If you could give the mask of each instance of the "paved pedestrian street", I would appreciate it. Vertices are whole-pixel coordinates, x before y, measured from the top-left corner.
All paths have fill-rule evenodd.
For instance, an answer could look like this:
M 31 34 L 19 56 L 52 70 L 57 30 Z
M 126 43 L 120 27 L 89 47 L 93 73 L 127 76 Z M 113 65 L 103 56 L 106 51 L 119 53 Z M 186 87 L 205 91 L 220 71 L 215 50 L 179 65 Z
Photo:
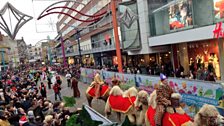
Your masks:
M 79 82 L 79 89 L 81 94 L 80 98 L 76 98 L 76 104 L 74 108 L 70 108 L 70 110 L 74 110 L 78 108 L 82 108 L 83 103 L 84 104 L 88 104 L 87 100 L 86 99 L 85 92 L 88 86 L 88 84 L 85 84 L 81 82 Z M 73 89 L 72 91 L 71 87 L 67 87 L 67 83 L 66 78 L 62 77 L 63 81 L 62 82 L 61 89 L 62 87 L 61 93 L 62 97 L 65 96 L 73 96 Z M 104 112 L 105 102 L 101 100 L 98 100 L 94 99 L 92 103 L 92 105 L 93 109 L 94 109 L 98 112 L 103 115 L 105 115 Z M 51 90 L 48 90 L 48 96 L 47 94 L 48 99 L 52 101 L 53 102 L 55 101 L 54 96 L 54 94 L 53 89 L 49 89 Z M 120 122 L 117 120 L 116 113 L 112 113 L 111 117 L 110 115 L 109 118 L 110 120 L 116 122 Z

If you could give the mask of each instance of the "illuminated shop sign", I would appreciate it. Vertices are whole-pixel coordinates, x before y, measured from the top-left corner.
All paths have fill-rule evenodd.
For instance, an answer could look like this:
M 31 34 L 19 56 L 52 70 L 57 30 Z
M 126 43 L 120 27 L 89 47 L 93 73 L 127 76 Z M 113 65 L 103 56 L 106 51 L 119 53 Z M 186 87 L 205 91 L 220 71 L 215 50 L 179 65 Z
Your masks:
M 224 32 L 222 28 L 222 22 L 218 22 L 220 23 L 217 23 L 214 30 L 213 31 L 213 38 L 217 38 L 224 37 Z

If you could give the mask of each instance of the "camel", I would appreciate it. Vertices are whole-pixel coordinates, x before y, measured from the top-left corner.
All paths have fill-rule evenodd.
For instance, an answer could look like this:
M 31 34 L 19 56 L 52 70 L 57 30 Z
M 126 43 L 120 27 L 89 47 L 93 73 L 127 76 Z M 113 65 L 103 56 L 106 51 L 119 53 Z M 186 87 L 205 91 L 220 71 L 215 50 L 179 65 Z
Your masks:
M 215 106 L 206 104 L 205 103 L 196 115 L 195 114 L 194 121 L 194 126 L 222 126 L 224 123 L 224 117 L 220 115 L 218 111 Z
M 100 74 L 96 74 L 95 78 L 94 76 L 94 80 L 91 84 L 87 89 L 86 92 L 86 96 L 89 106 L 92 107 L 92 104 L 91 103 L 95 96 L 95 83 L 99 83 L 100 85 L 100 97 L 96 98 L 98 99 L 101 99 L 102 100 L 106 103 L 107 100 L 109 96 L 110 88 L 109 86 L 102 81 L 99 75 Z M 113 78 L 111 82 L 112 82 L 112 87 L 116 85 L 119 86 L 120 82 L 120 81 L 115 78 Z
M 181 95 L 177 93 L 173 93 L 171 97 L 171 106 L 168 106 L 162 120 L 163 126 L 174 126 L 172 125 L 179 126 L 193 126 L 193 123 L 190 118 L 180 106 L 179 103 L 179 101 L 181 97 Z M 155 89 L 151 95 L 150 93 L 149 102 L 149 107 L 147 111 L 145 117 L 146 115 L 145 122 L 146 126 L 155 126 L 155 122 L 154 119 L 156 111 L 156 109 L 155 111 L 157 104 L 156 105 L 156 100 L 157 94 L 156 96 L 156 91 Z
M 136 99 L 138 91 L 137 90 L 135 87 L 132 87 L 127 90 L 124 93 L 119 86 L 114 86 L 111 90 L 109 96 L 109 97 L 106 103 L 105 108 L 105 115 L 107 118 L 110 114 L 112 110 L 113 111 L 117 113 L 117 117 L 120 122 L 121 118 L 121 113 L 127 115 L 127 116 L 130 121 L 130 122 L 134 124 L 136 122 L 135 113 L 135 108 L 134 103 Z
M 89 106 L 92 107 L 91 103 L 94 98 L 100 99 L 106 102 L 109 96 L 110 89 L 109 86 L 104 83 L 101 79 L 99 74 L 96 74 L 94 78 L 94 80 L 91 84 L 87 89 L 86 92 L 86 96 Z M 97 95 L 99 96 L 96 96 Z
M 136 125 L 143 125 L 145 122 L 145 114 L 148 108 L 149 98 L 149 96 L 147 92 L 143 90 L 142 90 L 140 91 L 139 91 L 135 102 L 136 114 Z

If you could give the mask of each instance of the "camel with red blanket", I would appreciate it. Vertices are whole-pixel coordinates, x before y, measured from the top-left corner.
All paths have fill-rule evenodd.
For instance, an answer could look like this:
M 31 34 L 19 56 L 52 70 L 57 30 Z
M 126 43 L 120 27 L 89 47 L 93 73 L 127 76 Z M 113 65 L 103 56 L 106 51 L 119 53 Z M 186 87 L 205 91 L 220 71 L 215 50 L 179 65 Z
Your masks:
M 94 78 L 94 80 L 88 88 L 87 88 L 86 92 L 86 96 L 89 106 L 92 107 L 91 103 L 94 98 L 99 99 L 101 99 L 106 102 L 109 96 L 110 88 L 108 85 L 103 82 L 103 79 L 102 81 L 99 74 L 96 74 Z M 115 78 L 113 78 L 111 82 L 112 82 L 112 86 L 118 85 L 119 87 L 120 81 Z
M 132 87 L 127 90 L 124 93 L 119 86 L 114 86 L 111 90 L 107 101 L 105 107 L 105 113 L 107 118 L 111 113 L 111 111 L 117 112 L 118 118 L 118 120 L 121 120 L 121 113 L 127 115 L 131 123 L 135 123 L 136 122 L 135 115 L 135 107 L 134 103 L 136 99 L 138 91 L 137 90 L 135 87 Z
M 171 97 L 171 106 L 168 106 L 166 109 L 166 111 L 163 117 L 162 124 L 164 126 L 193 126 L 193 121 L 192 123 L 191 119 L 180 106 L 179 101 L 181 97 L 180 94 L 176 93 L 173 93 Z M 157 95 L 156 94 L 156 89 L 151 95 L 150 93 L 149 103 L 149 107 L 146 113 L 146 115 L 145 122 L 146 126 L 155 126 L 155 119 L 154 121 L 155 116 L 156 110 L 155 111 L 157 105 L 156 100 Z
M 89 106 L 92 107 L 91 103 L 94 98 L 99 99 L 101 99 L 106 102 L 109 95 L 110 88 L 109 87 L 109 86 L 104 83 L 100 77 L 101 76 L 97 73 L 94 78 L 94 80 L 87 89 L 86 92 L 86 96 Z

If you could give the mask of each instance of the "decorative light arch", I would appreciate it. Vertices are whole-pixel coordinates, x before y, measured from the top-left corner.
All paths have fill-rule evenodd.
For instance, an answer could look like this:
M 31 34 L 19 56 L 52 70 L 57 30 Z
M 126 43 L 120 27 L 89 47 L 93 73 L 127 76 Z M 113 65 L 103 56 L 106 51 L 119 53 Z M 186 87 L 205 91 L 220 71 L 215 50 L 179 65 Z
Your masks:
M 54 3 L 50 5 L 45 9 L 43 11 L 39 16 L 37 19 L 38 20 L 39 20 L 46 16 L 53 14 L 62 14 L 70 17 L 75 20 L 82 22 L 93 22 L 91 23 L 98 21 L 107 15 L 107 10 L 106 10 L 103 12 L 99 14 L 92 15 L 88 15 L 81 12 L 75 9 L 65 6 L 61 6 L 53 7 L 56 5 L 60 3 L 67 2 L 72 2 L 85 6 L 86 4 L 76 1 L 69 0 L 65 0 L 63 1 L 59 1 Z M 76 12 L 83 16 L 85 16 L 89 18 L 93 18 L 91 19 L 84 20 L 80 19 L 79 19 L 67 13 L 58 11 L 53 11 L 56 9 L 63 9 L 61 8 L 71 10 Z
M 21 12 L 13 6 L 8 1 L 0 11 L 0 29 L 1 29 L 13 40 L 14 40 L 18 32 L 23 25 L 32 19 L 34 18 Z M 6 12 L 7 10 L 12 13 L 15 18 L 16 18 L 17 22 L 14 28 L 10 30 L 9 26 L 10 27 L 12 27 L 12 24 L 8 24 L 5 20 L 3 16 Z M 10 19 L 11 21 L 11 16 L 9 17 Z

